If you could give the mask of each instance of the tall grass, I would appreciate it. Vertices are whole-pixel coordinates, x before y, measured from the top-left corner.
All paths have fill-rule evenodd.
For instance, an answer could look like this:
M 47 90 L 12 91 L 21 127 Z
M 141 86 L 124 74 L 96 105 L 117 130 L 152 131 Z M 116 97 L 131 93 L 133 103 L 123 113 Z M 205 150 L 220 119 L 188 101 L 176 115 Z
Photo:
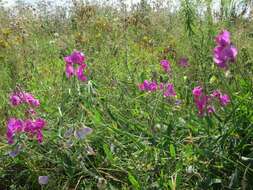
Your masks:
M 172 10 L 171 6 L 156 6 L 143 0 L 129 11 L 123 1 L 118 1 L 119 7 L 74 1 L 67 15 L 64 7 L 58 7 L 56 12 L 51 12 L 49 4 L 39 4 L 34 8 L 20 4 L 12 10 L 0 9 L 0 80 L 0 123 L 1 127 L 0 154 L 0 189 L 215 189 L 252 189 L 253 185 L 252 148 L 253 126 L 252 75 L 253 64 L 252 18 L 246 15 L 240 7 L 246 8 L 249 16 L 252 11 L 251 1 L 222 1 L 220 10 L 211 8 L 215 1 L 200 1 L 182 0 L 178 9 Z M 21 115 L 20 111 L 13 109 L 8 102 L 9 94 L 18 85 L 23 89 L 32 93 L 41 101 L 40 116 L 47 120 L 47 126 L 44 132 L 44 142 L 40 144 L 28 138 L 19 142 L 22 147 L 21 151 L 14 159 L 7 154 L 18 145 L 8 145 L 5 136 L 7 120 L 14 115 Z M 204 87 L 206 94 L 218 88 L 230 95 L 231 101 L 228 107 L 219 109 L 214 116 L 200 117 L 194 104 L 192 90 L 197 85 Z M 232 39 L 239 52 L 236 62 L 230 65 L 228 71 L 221 70 L 213 62 L 212 51 L 215 46 L 214 38 L 223 28 L 231 31 Z M 66 80 L 64 56 L 69 55 L 74 48 L 84 52 L 87 58 L 87 70 L 88 82 L 82 83 L 74 79 Z M 177 95 L 174 99 L 167 99 L 158 93 L 142 93 L 137 86 L 146 79 L 161 82 L 171 81 L 174 85 Z M 85 126 L 92 128 L 94 133 L 81 140 L 74 134 L 66 135 L 72 130 L 77 130 Z M 158 62 L 163 59 L 169 59 L 172 67 L 172 78 L 164 74 Z M 189 59 L 190 67 L 182 68 L 177 63 L 182 56 Z M 38 183 L 38 176 L 49 176 L 49 183 L 43 186 Z M 179 105 L 176 100 L 181 100 Z

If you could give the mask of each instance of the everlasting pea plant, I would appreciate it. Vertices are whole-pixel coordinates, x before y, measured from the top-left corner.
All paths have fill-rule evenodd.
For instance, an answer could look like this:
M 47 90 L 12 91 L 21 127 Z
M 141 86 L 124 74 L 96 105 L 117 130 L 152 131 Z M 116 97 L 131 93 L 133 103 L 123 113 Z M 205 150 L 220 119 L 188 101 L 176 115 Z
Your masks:
M 67 78 L 70 78 L 75 75 L 78 79 L 78 80 L 82 81 L 86 81 L 87 79 L 87 77 L 83 74 L 84 70 L 85 69 L 87 65 L 85 63 L 85 57 L 83 53 L 75 50 L 71 55 L 64 57 L 64 60 L 66 64 L 66 74 Z
M 236 57 L 238 53 L 237 49 L 231 42 L 230 38 L 230 34 L 227 30 L 223 30 L 222 32 L 217 35 L 215 39 L 216 45 L 216 46 L 213 51 L 213 59 L 215 63 L 218 67 L 226 69 L 228 68 L 228 64 L 232 62 L 232 63 L 235 62 Z
M 228 95 L 227 94 L 223 94 L 218 90 L 213 91 L 211 94 L 212 95 L 205 95 L 203 92 L 203 88 L 199 86 L 196 86 L 192 91 L 192 93 L 194 97 L 194 101 L 197 108 L 200 116 L 204 116 L 206 113 L 211 114 L 215 112 L 215 109 L 213 105 L 213 104 L 216 98 L 219 102 L 222 107 L 226 106 L 230 101 L 230 99 Z
M 172 97 L 176 96 L 176 93 L 174 89 L 174 85 L 171 83 L 164 84 L 164 83 L 157 84 L 157 82 L 156 81 L 152 81 L 144 80 L 144 82 L 139 84 L 139 86 L 138 84 L 139 90 L 149 92 L 155 92 L 159 90 L 163 92 L 163 96 L 166 97 Z M 161 60 L 160 63 L 161 66 L 166 73 L 169 73 L 171 70 L 170 62 L 167 60 Z
M 8 120 L 6 136 L 9 144 L 13 144 L 14 142 L 14 137 L 19 134 L 24 133 L 28 135 L 30 137 L 34 137 L 35 135 L 39 143 L 43 143 L 43 136 L 42 129 L 45 127 L 46 123 L 44 119 L 40 118 L 36 118 L 36 113 L 34 109 L 40 106 L 40 104 L 39 100 L 35 98 L 32 94 L 22 91 L 17 91 L 19 92 L 14 92 L 10 94 L 10 104 L 14 107 L 16 107 L 22 104 L 26 104 L 27 106 L 27 111 L 25 112 L 26 116 L 26 119 L 11 118 Z

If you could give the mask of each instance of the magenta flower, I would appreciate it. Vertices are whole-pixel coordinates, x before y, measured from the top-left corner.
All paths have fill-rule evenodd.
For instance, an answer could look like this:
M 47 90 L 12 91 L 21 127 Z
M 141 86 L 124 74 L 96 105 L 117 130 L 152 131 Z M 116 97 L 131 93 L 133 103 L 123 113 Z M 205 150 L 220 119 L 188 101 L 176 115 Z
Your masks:
M 188 67 L 189 66 L 188 59 L 183 57 L 179 59 L 179 62 L 180 66 L 184 67 Z
M 19 96 L 15 94 L 11 94 L 10 97 L 10 101 L 13 106 L 17 106 L 21 104 L 22 102 L 22 101 Z
M 7 125 L 7 130 L 6 134 L 7 138 L 9 144 L 13 144 L 14 142 L 14 137 L 17 132 L 21 132 L 23 129 L 23 124 L 22 120 L 21 120 L 14 118 L 10 118 Z
M 160 63 L 163 68 L 165 72 L 170 72 L 171 70 L 170 62 L 167 60 L 161 60 Z
M 64 57 L 64 60 L 66 64 L 66 68 L 65 70 L 67 78 L 71 78 L 74 74 L 78 79 L 78 80 L 82 81 L 86 81 L 87 79 L 87 77 L 83 74 L 84 70 L 85 69 L 87 65 L 83 62 L 85 62 L 85 58 L 84 54 L 78 51 L 74 51 L 71 55 Z
M 229 44 L 230 44 L 230 33 L 226 30 L 224 30 L 218 34 L 215 38 L 216 44 L 221 46 L 225 46 Z
M 29 104 L 31 106 L 35 107 L 39 107 L 40 105 L 40 103 L 38 99 L 34 98 L 34 96 L 29 93 L 25 92 L 13 92 L 12 94 L 11 92 L 10 98 L 10 102 L 12 106 L 17 106 L 24 103 Z
M 229 102 L 230 104 L 230 97 L 226 94 L 222 94 L 219 90 L 215 90 L 211 95 L 211 97 L 217 98 L 219 101 L 221 106 L 226 106 Z
M 221 95 L 220 98 L 220 103 L 222 106 L 226 106 L 229 102 L 230 104 L 230 97 L 228 95 L 224 94 L 225 95 Z
M 42 129 L 44 128 L 46 124 L 45 120 L 44 120 L 40 118 L 39 118 L 35 120 L 31 120 L 29 119 L 25 121 L 24 122 L 24 132 L 26 132 L 29 136 L 33 137 L 35 134 L 39 143 L 42 143 L 43 139 Z
M 43 141 L 43 137 L 42 130 L 46 124 L 45 120 L 40 118 L 34 119 L 36 118 L 30 119 L 31 117 L 32 115 L 33 117 L 37 114 L 33 108 L 41 106 L 39 100 L 35 98 L 32 94 L 25 92 L 13 92 L 10 96 L 10 103 L 14 106 L 20 105 L 20 104 L 24 103 L 28 105 L 29 106 L 25 112 L 26 115 L 29 119 L 23 120 L 18 119 L 14 118 L 10 118 L 7 125 L 7 129 L 6 133 L 7 139 L 9 144 L 13 144 L 14 140 L 14 136 L 18 133 L 25 133 L 32 137 L 36 134 L 38 142 L 40 143 Z
M 153 81 L 151 82 L 147 81 L 149 80 L 144 80 L 144 82 L 138 85 L 139 89 L 142 91 L 152 92 L 156 91 L 158 87 L 157 83 Z
M 235 62 L 237 54 L 238 54 L 237 48 L 230 42 L 230 34 L 228 31 L 224 30 L 217 36 L 216 37 L 216 46 L 213 51 L 213 59 L 216 64 L 221 68 L 227 68 L 229 62 Z
M 169 97 L 173 96 L 177 96 L 176 95 L 174 88 L 174 85 L 170 83 L 168 85 L 167 83 L 167 88 L 164 93 L 164 96 L 166 97 L 170 96 Z
M 210 114 L 214 113 L 215 111 L 215 109 L 212 103 L 215 99 L 218 99 L 220 103 L 221 106 L 226 106 L 230 101 L 229 95 L 223 94 L 218 90 L 213 91 L 210 96 L 203 94 L 202 89 L 200 86 L 198 86 L 194 88 L 192 92 L 194 96 L 194 101 L 199 113 L 199 115 L 203 116 L 205 113 Z
M 74 71 L 74 67 L 72 63 L 68 63 L 67 61 L 66 65 L 66 69 L 65 70 L 67 78 L 69 78 L 73 76 L 75 72 Z
M 85 57 L 83 53 L 79 51 L 74 50 L 72 54 L 68 56 L 64 57 L 64 59 L 66 63 L 77 64 L 82 65 L 84 63 L 85 59 Z
M 156 82 L 151 82 L 149 85 L 149 91 L 152 92 L 156 91 L 158 86 Z
M 79 80 L 82 81 L 86 81 L 87 79 L 87 78 L 83 73 L 84 69 L 86 68 L 86 64 L 83 64 L 79 66 L 76 72 L 76 74 Z
M 208 96 L 204 95 L 195 100 L 195 103 L 197 107 L 199 115 L 204 115 L 205 110 L 207 106 Z
M 196 96 L 197 98 L 201 96 L 202 94 L 202 87 L 198 86 L 194 88 L 192 92 L 195 98 Z

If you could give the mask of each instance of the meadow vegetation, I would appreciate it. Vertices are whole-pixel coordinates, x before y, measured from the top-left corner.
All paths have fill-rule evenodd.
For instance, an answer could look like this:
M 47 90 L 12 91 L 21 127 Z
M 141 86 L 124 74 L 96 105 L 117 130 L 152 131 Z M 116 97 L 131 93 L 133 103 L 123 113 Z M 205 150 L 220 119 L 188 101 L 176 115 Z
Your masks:
M 253 1 L 242 0 L 238 1 L 222 0 L 219 9 L 212 7 L 216 0 L 182 0 L 176 9 L 171 1 L 156 1 L 149 3 L 144 0 L 128 9 L 124 1 L 117 1 L 117 6 L 100 3 L 91 3 L 74 0 L 70 5 L 54 7 L 45 1 L 40 1 L 35 5 L 26 4 L 19 0 L 17 6 L 7 9 L 0 6 L 0 151 L 0 189 L 50 189 L 86 189 L 183 189 L 238 189 L 247 190 L 253 189 L 253 40 Z

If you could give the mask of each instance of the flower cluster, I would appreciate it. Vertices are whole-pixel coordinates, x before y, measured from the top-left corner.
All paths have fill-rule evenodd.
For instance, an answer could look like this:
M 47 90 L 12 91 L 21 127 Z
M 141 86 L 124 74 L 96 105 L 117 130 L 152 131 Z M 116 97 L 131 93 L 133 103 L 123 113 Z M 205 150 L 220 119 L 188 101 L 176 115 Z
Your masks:
M 40 105 L 40 103 L 38 99 L 34 98 L 32 94 L 25 92 L 13 92 L 12 94 L 11 92 L 10 98 L 10 102 L 12 106 L 18 106 L 25 103 L 28 104 L 33 107 L 39 107 Z
M 158 85 L 155 81 L 151 81 L 151 82 L 147 80 L 144 80 L 144 82 L 140 84 L 139 83 L 139 88 L 141 91 L 154 92 L 158 89 Z
M 139 83 L 139 88 L 141 91 L 152 92 L 159 91 L 157 90 L 163 91 L 164 98 L 165 97 L 169 97 L 176 96 L 175 90 L 174 89 L 174 85 L 170 83 L 166 84 L 162 83 L 158 84 L 156 82 L 152 81 L 151 82 L 147 80 L 144 80 L 144 82 L 140 84 Z
M 194 97 L 194 101 L 196 106 L 198 110 L 199 115 L 203 116 L 206 112 L 209 114 L 211 114 L 215 112 L 215 109 L 213 105 L 212 105 L 215 99 L 218 99 L 221 106 L 226 106 L 230 101 L 230 99 L 228 95 L 227 94 L 223 94 L 218 90 L 212 91 L 214 92 L 209 95 L 205 95 L 203 92 L 203 91 L 202 87 L 198 86 L 192 90 L 192 93 Z
M 78 51 L 73 51 L 73 53 L 71 55 L 64 57 L 64 60 L 66 64 L 66 74 L 67 78 L 71 78 L 75 74 L 78 79 L 78 80 L 82 81 L 86 81 L 87 79 L 87 77 L 83 74 L 84 70 L 85 69 L 87 65 L 83 62 L 85 62 L 85 57 L 83 53 Z
M 42 143 L 43 139 L 42 129 L 45 127 L 46 123 L 42 118 L 33 118 L 31 117 L 37 114 L 33 108 L 41 106 L 39 100 L 35 98 L 32 94 L 25 92 L 12 92 L 10 96 L 10 104 L 13 106 L 17 106 L 23 104 L 27 104 L 28 106 L 27 111 L 25 112 L 28 116 L 29 117 L 24 120 L 15 118 L 11 118 L 8 120 L 6 136 L 9 144 L 13 144 L 15 135 L 19 134 L 20 133 L 25 133 L 30 137 L 36 136 L 37 139 L 39 143 Z
M 222 32 L 217 35 L 215 39 L 216 43 L 216 46 L 213 51 L 213 59 L 216 64 L 221 68 L 225 68 L 225 70 L 228 66 L 229 61 L 230 62 L 234 62 L 236 58 L 238 52 L 235 46 L 231 43 L 230 38 L 230 34 L 227 30 L 223 30 Z
M 159 90 L 163 92 L 164 97 L 171 97 L 176 96 L 175 90 L 174 89 L 174 85 L 171 83 L 163 83 L 157 84 L 157 82 L 153 81 L 144 80 L 144 82 L 138 85 L 139 89 L 142 91 L 150 92 L 154 92 Z M 168 73 L 172 70 L 171 69 L 170 62 L 167 60 L 162 60 L 161 59 L 160 64 L 165 72 Z

